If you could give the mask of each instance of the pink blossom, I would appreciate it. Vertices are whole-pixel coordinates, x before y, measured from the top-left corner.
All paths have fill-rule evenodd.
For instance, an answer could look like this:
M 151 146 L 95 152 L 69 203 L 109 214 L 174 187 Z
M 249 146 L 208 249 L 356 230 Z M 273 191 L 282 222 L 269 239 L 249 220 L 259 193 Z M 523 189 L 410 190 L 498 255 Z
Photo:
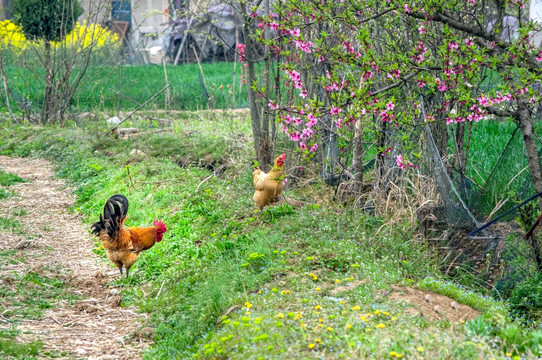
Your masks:
M 295 37 L 299 37 L 300 35 L 300 29 L 294 28 L 295 29 L 290 29 L 289 31 L 290 35 L 294 36 Z
M 383 151 L 381 154 L 381 156 L 385 156 L 389 153 L 391 152 L 391 147 L 389 147 L 384 150 Z
M 296 125 L 298 125 L 302 123 L 302 119 L 300 118 L 293 118 L 292 121 L 293 119 L 293 124 Z
M 452 41 L 450 42 L 449 42 L 448 46 L 449 50 L 450 50 L 454 51 L 452 50 L 457 49 L 459 48 L 459 46 L 456 41 Z
M 311 48 L 313 44 L 312 42 L 308 42 L 306 43 L 300 40 L 296 40 L 295 43 L 296 43 L 296 47 L 307 53 L 312 53 Z
M 424 26 L 425 25 L 420 25 L 420 27 L 418 29 L 420 35 L 423 34 L 425 34 L 427 32 Z
M 472 46 L 474 45 L 473 38 L 471 37 L 467 38 L 469 39 L 465 39 L 465 41 L 467 45 L 468 46 Z
M 537 56 L 536 59 L 537 63 L 538 62 L 542 61 L 542 51 L 540 51 Z
M 333 116 L 334 115 L 338 115 L 342 110 L 341 108 L 335 107 L 336 106 L 332 105 L 330 110 L 329 113 L 329 114 Z
M 303 98 L 304 100 L 308 95 L 307 91 L 304 90 L 300 92 L 299 96 Z
M 279 26 L 277 22 L 273 21 L 270 26 L 273 30 L 278 30 Z
M 301 141 L 300 144 L 301 151 L 302 150 L 306 150 L 308 148 L 306 144 L 305 143 Z
M 484 94 L 485 95 L 481 95 L 477 100 L 479 104 L 483 107 L 485 107 L 489 106 L 488 100 L 486 95 Z
M 311 128 L 313 126 L 317 124 L 317 120 L 313 115 L 312 113 L 307 116 L 307 117 L 309 120 L 306 124 L 307 128 Z
M 301 139 L 311 139 L 314 134 L 313 130 L 309 128 L 305 128 L 307 129 L 303 129 L 301 136 Z
M 406 170 L 406 167 L 404 163 L 404 161 L 401 154 L 397 155 L 396 159 L 396 163 L 398 167 L 404 170 L 405 168 Z
M 287 183 L 287 178 L 284 178 L 283 181 L 283 185 L 286 185 Z
M 445 83 L 443 82 L 438 78 L 436 78 L 436 82 L 438 90 L 441 91 L 446 91 L 448 89 Z
M 276 110 L 277 109 L 279 108 L 278 104 L 275 104 L 271 99 L 268 104 L 269 107 Z
M 309 150 L 311 152 L 315 152 L 318 148 L 318 144 L 315 144 L 311 146 Z
M 302 139 L 301 138 L 299 132 L 296 131 L 294 132 L 290 135 L 290 140 L 294 141 L 298 141 Z
M 383 122 L 389 122 L 391 123 L 394 119 L 394 117 L 393 113 L 388 113 L 387 110 L 382 110 L 379 114 L 379 116 L 381 116 Z
M 387 105 L 386 103 L 386 107 L 389 111 L 393 111 L 395 106 L 391 100 Z
M 409 8 L 408 4 L 405 4 L 404 7 L 406 13 L 410 13 L 413 11 Z
M 398 79 L 400 75 L 400 70 L 392 70 L 387 76 L 387 78 L 393 79 L 394 77 Z
M 419 88 L 420 86 L 420 88 L 424 86 L 425 84 L 425 80 L 423 79 L 417 79 L 417 84 Z
M 287 114 L 284 120 L 284 121 L 286 124 L 290 124 L 290 123 L 292 119 L 289 114 Z

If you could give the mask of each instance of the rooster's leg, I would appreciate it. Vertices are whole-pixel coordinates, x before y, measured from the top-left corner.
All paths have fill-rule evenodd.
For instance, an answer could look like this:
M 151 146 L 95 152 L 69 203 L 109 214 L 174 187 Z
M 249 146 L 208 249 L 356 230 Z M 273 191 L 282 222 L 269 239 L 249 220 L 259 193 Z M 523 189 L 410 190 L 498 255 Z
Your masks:
M 129 268 L 125 268 L 126 275 L 126 279 L 128 279 L 129 275 Z
M 118 267 L 121 275 L 121 281 L 123 277 L 122 266 L 122 265 L 121 265 Z

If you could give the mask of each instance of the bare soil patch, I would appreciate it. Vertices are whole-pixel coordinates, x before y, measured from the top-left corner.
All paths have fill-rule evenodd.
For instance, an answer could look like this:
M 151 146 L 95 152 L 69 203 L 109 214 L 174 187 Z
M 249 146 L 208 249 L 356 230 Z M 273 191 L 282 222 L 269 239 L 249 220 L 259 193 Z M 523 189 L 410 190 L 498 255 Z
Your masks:
M 421 316 L 431 321 L 442 320 L 446 320 L 452 322 L 468 321 L 473 319 L 480 315 L 480 312 L 466 305 L 457 302 L 449 297 L 425 290 L 421 290 L 409 287 L 392 286 L 393 292 L 389 295 L 389 299 L 393 301 L 408 302 L 411 306 L 406 311 L 406 313 Z
M 5 216 L 16 210 L 24 209 L 24 215 L 17 217 L 25 234 L 16 231 L 4 230 L 0 233 L 0 250 L 18 250 L 25 261 L 4 267 L 4 271 L 15 272 L 22 274 L 31 270 L 41 272 L 45 269 L 58 269 L 54 276 L 68 280 L 69 291 L 84 298 L 71 305 L 67 300 L 61 300 L 39 320 L 24 320 L 18 325 L 20 341 L 40 340 L 44 342 L 44 351 L 66 355 L 59 358 L 80 359 L 138 359 L 142 350 L 152 344 L 152 329 L 143 327 L 147 315 L 139 313 L 132 307 L 120 307 L 122 301 L 119 289 L 106 285 L 119 277 L 118 270 L 112 267 L 92 252 L 93 241 L 86 226 L 82 224 L 80 216 L 69 212 L 67 208 L 73 205 L 75 199 L 62 180 L 55 179 L 51 163 L 40 159 L 25 159 L 0 156 L 0 168 L 30 181 L 9 186 L 19 195 L 3 201 L 0 208 L 0 214 Z

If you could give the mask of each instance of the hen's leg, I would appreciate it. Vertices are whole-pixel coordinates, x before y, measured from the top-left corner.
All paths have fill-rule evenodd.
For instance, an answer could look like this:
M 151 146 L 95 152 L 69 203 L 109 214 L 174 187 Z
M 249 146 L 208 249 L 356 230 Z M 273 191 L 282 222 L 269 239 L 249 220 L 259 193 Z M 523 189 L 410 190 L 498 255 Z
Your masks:
M 126 275 L 126 279 L 128 279 L 129 275 L 129 268 L 125 268 Z
M 123 277 L 122 264 L 119 266 L 118 266 L 121 276 L 121 281 Z

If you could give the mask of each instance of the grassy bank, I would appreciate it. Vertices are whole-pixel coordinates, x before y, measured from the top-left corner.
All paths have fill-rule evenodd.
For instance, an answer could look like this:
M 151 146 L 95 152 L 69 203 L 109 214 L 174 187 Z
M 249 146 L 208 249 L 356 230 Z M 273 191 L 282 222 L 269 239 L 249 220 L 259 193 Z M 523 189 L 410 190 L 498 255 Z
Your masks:
M 414 224 L 396 223 L 393 227 L 383 226 L 386 220 L 354 208 L 343 208 L 327 201 L 331 190 L 319 183 L 308 183 L 305 187 L 287 190 L 286 196 L 308 202 L 304 207 L 293 207 L 287 204 L 267 209 L 261 214 L 255 213 L 252 197 L 250 126 L 245 116 L 223 114 L 216 121 L 200 115 L 182 114 L 172 122 L 171 131 L 134 137 L 127 140 L 97 137 L 97 128 L 69 126 L 62 128 L 5 125 L 0 144 L 0 154 L 44 157 L 56 163 L 59 176 L 68 180 L 78 197 L 76 211 L 83 214 L 88 224 L 95 222 L 108 197 L 116 193 L 126 194 L 130 202 L 128 225 L 141 226 L 161 218 L 168 228 L 164 241 L 143 253 L 132 269 L 130 279 L 122 283 L 124 303 L 135 303 L 152 316 L 149 325 L 155 329 L 155 345 L 145 354 L 148 359 L 224 358 L 237 359 L 327 358 L 454 358 L 469 359 L 540 355 L 541 334 L 512 323 L 503 304 L 442 280 L 435 260 L 423 242 L 416 240 Z M 399 299 L 415 284 L 424 289 L 444 294 L 479 311 L 482 317 L 469 321 L 453 321 L 443 314 L 453 312 L 452 308 L 443 309 L 440 317 L 421 317 Z M 158 124 L 134 120 L 131 124 L 145 131 L 158 129 Z M 106 257 L 97 243 L 95 252 Z M 131 154 L 134 149 L 140 150 L 144 155 Z M 428 302 L 423 296 L 418 305 Z M 121 286 L 116 281 L 109 286 Z

